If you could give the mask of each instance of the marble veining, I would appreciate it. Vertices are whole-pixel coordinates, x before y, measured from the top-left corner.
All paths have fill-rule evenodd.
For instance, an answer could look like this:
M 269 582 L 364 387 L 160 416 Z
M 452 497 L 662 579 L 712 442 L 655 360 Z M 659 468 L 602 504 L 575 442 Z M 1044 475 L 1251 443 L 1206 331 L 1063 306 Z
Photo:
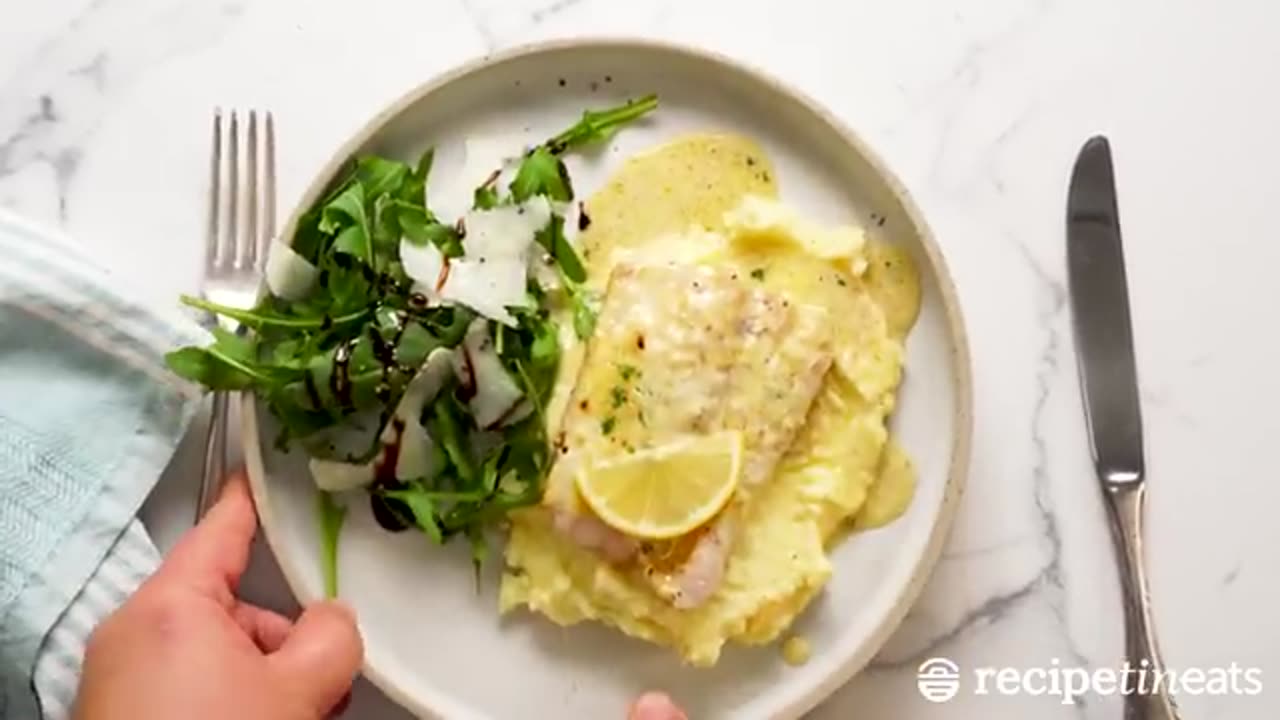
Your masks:
M 1048 698 L 965 695 L 945 705 L 928 704 L 915 690 L 915 670 L 923 659 L 945 655 L 965 667 L 1118 667 L 1122 645 L 1117 574 L 1085 440 L 1065 290 L 1062 227 L 1067 175 L 1076 149 L 1090 133 L 1107 132 L 1116 149 L 1151 479 L 1149 550 L 1156 618 L 1170 665 L 1210 667 L 1238 662 L 1263 668 L 1268 690 L 1259 697 L 1183 697 L 1184 716 L 1201 720 L 1271 718 L 1280 707 L 1280 585 L 1271 555 L 1280 539 L 1272 514 L 1280 499 L 1264 456 L 1280 430 L 1266 399 L 1280 397 L 1280 342 L 1262 313 L 1280 302 L 1271 274 L 1280 262 L 1273 194 L 1280 185 L 1280 103 L 1280 9 L 1264 0 L 1230 0 L 1207 10 L 1198 1 L 998 0 L 982 3 L 944 1 L 678 0 L 369 0 L 359 5 L 298 0 L 49 0 L 0 8 L 0 204 L 63 227 L 162 298 L 189 286 L 198 265 L 208 112 L 214 107 L 270 106 L 281 124 L 281 204 L 287 207 L 335 145 L 375 110 L 409 86 L 466 59 L 531 40 L 598 34 L 644 36 L 693 44 L 732 55 L 815 96 L 864 136 L 909 186 L 943 246 L 961 295 L 973 346 L 977 405 L 972 477 L 951 540 L 921 599 L 875 661 L 813 715 L 817 718 L 1116 718 L 1119 700 L 1089 695 L 1068 706 Z M 259 551 L 245 591 L 274 608 L 291 603 L 266 553 Z M 170 541 L 182 524 L 166 506 L 184 507 L 169 481 L 147 510 L 160 539 Z M 405 716 L 369 686 L 361 684 L 352 716 L 385 720 Z M 198 448 L 184 446 L 172 474 L 197 466 Z

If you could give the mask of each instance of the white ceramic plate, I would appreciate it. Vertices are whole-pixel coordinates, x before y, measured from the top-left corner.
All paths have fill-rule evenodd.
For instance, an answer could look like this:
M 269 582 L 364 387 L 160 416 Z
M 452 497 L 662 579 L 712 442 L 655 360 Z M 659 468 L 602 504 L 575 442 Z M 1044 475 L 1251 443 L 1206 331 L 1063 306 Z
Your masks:
M 366 675 L 416 715 L 455 718 L 623 718 L 628 701 L 645 689 L 664 688 L 686 705 L 694 718 L 791 718 L 813 707 L 867 663 L 911 605 L 941 549 L 966 473 L 971 420 L 967 346 L 952 284 L 927 227 L 899 184 L 857 138 L 816 105 L 757 73 L 698 51 L 638 41 L 595 40 L 547 44 L 513 50 L 457 70 L 418 88 L 383 112 L 337 153 L 301 200 L 302 209 L 312 204 L 351 153 L 366 150 L 412 159 L 429 144 L 438 147 L 434 174 L 458 168 L 464 137 L 487 132 L 520 133 L 537 142 L 574 122 L 583 110 L 652 91 L 660 95 L 660 108 L 648 122 L 624 129 L 607 150 L 570 165 L 575 186 L 584 197 L 627 155 L 683 132 L 719 128 L 744 132 L 759 140 L 775 161 L 783 198 L 827 222 L 858 220 L 915 252 L 924 286 L 923 310 L 908 342 L 907 369 L 893 428 L 918 465 L 919 488 L 908 514 L 884 529 L 854 536 L 834 549 L 835 577 L 793 628 L 813 642 L 813 658 L 799 669 L 784 664 L 776 647 L 728 650 L 717 667 L 703 671 L 682 667 L 671 651 L 643 644 L 602 626 L 580 625 L 566 630 L 525 612 L 503 620 L 496 613 L 498 563 L 492 563 L 478 595 L 465 543 L 438 549 L 417 533 L 390 534 L 378 528 L 363 502 L 349 514 L 340 548 L 341 596 L 357 609 L 366 646 Z M 296 595 L 306 603 L 322 596 L 314 490 L 301 457 L 273 452 L 271 418 L 248 401 L 244 409 L 245 452 L 264 531 Z M 296 210 L 283 235 L 291 237 Z

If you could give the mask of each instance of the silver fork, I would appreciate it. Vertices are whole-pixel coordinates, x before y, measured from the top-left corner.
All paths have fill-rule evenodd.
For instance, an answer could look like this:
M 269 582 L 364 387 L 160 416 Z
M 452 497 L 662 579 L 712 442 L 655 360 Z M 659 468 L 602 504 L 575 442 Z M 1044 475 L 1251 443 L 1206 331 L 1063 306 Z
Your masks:
M 275 232 L 275 146 L 273 117 L 269 111 L 263 114 L 264 151 L 259 165 L 259 112 L 248 112 L 244 158 L 246 169 L 242 180 L 240 170 L 240 122 L 236 112 L 231 111 L 226 136 L 226 180 L 223 184 L 223 114 L 216 109 L 213 121 L 206 256 L 200 294 L 210 302 L 243 309 L 252 308 L 256 303 L 269 244 Z M 203 516 L 219 492 L 225 473 L 226 456 L 228 392 L 214 392 L 205 449 L 204 463 L 196 511 L 197 522 Z M 211 327 L 215 322 L 228 332 L 240 332 L 240 323 L 224 316 L 208 319 Z

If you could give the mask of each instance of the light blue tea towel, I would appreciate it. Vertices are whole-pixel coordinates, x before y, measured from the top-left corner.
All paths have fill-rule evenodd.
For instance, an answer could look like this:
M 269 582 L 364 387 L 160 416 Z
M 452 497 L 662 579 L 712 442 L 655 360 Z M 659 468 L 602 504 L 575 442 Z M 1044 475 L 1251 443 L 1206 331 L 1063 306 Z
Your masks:
M 116 608 L 156 566 L 159 556 L 135 514 L 168 461 L 200 402 L 201 390 L 174 377 L 165 368 L 162 354 L 181 345 L 206 342 L 207 334 L 176 310 L 153 309 L 126 292 L 128 283 L 95 264 L 84 251 L 56 233 L 36 227 L 0 210 L 0 719 L 66 718 L 74 697 L 85 641 L 97 621 Z

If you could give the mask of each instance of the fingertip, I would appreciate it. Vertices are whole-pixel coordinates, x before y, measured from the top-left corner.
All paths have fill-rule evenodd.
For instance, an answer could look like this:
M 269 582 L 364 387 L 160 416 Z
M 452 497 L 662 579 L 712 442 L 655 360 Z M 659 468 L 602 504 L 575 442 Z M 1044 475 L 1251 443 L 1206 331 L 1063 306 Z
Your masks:
M 239 536 L 247 533 L 251 536 L 257 526 L 257 517 L 247 477 L 243 468 L 234 471 L 225 478 L 216 501 L 196 528 L 211 525 L 221 528 L 233 527 Z
M 342 632 L 346 639 L 359 649 L 360 658 L 362 661 L 363 649 L 362 637 L 359 632 L 357 618 L 354 608 L 346 602 L 338 599 L 328 599 L 312 603 L 305 608 L 303 617 L 310 617 L 318 626 L 322 625 L 331 628 L 330 632 Z
M 227 476 L 219 493 L 218 499 L 196 526 L 187 532 L 166 558 L 161 570 L 164 577 L 177 578 L 189 585 L 215 594 L 218 599 L 229 606 L 234 602 L 233 591 L 248 563 L 251 543 L 257 530 L 257 517 L 245 474 L 242 468 Z
M 215 507 L 224 503 L 241 504 L 247 503 L 252 507 L 253 501 L 247 474 L 245 467 L 239 467 L 228 475 L 225 479 L 219 493 L 218 499 L 214 506 Z
M 628 716 L 628 720 L 687 720 L 687 716 L 666 693 L 651 691 L 643 694 L 634 702 Z
M 364 646 L 352 608 L 341 601 L 330 600 L 311 604 L 305 608 L 283 646 L 272 656 L 272 660 L 281 670 L 294 679 L 299 690 L 307 695 L 314 708 L 322 714 L 332 709 L 349 690 L 363 663 Z

